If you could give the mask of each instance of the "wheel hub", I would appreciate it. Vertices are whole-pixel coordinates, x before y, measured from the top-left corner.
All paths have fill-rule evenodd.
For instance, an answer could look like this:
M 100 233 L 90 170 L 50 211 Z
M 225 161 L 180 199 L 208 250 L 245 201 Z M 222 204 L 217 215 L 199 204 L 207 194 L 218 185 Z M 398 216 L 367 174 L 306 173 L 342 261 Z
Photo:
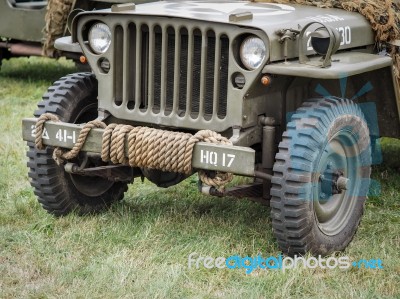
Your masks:
M 333 195 L 339 194 L 344 191 L 348 190 L 350 183 L 350 179 L 344 176 L 343 172 L 339 171 L 334 171 L 329 168 L 323 173 L 319 177 L 319 181 L 321 188 L 320 199 L 326 199 Z
M 355 138 L 349 131 L 340 131 L 330 139 L 321 155 L 316 171 L 317 179 L 314 189 L 314 199 L 313 204 L 316 217 L 317 223 L 321 231 L 327 235 L 335 235 L 340 232 L 347 223 L 352 210 L 355 204 L 353 194 L 357 184 L 357 175 L 360 163 L 358 156 L 359 152 Z

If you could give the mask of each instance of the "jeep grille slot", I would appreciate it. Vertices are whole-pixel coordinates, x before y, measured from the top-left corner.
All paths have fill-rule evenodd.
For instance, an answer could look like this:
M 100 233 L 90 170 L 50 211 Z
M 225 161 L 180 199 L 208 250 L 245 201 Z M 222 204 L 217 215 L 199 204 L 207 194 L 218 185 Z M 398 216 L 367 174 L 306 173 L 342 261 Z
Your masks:
M 229 53 L 229 39 L 224 33 L 216 33 L 213 29 L 201 30 L 195 27 L 151 24 L 137 24 L 132 22 L 124 26 L 119 25 L 115 27 L 114 88 L 114 102 L 116 106 L 124 106 L 134 113 L 148 113 L 172 117 L 188 117 L 194 120 L 199 119 L 209 120 L 226 118 L 227 112 L 227 96 Z
M 114 100 L 116 105 L 119 106 L 122 104 L 123 100 L 123 73 L 121 68 L 121 71 L 118 71 L 114 73 Z M 125 46 L 124 45 L 123 30 L 121 26 L 117 26 L 115 30 L 114 39 L 115 47 L 121 49 Z M 115 64 L 120 65 L 124 64 L 123 63 L 123 57 L 116 52 L 114 59 L 115 60 Z

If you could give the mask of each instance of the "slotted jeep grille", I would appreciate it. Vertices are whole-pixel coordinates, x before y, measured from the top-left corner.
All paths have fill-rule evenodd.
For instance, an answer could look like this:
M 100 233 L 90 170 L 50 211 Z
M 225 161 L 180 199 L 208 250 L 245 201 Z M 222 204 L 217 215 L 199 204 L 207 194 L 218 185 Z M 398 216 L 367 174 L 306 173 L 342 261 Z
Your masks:
M 261 73 L 261 69 L 254 71 L 245 71 L 239 62 L 240 43 L 244 36 L 257 35 L 268 41 L 267 35 L 258 29 L 245 27 L 230 23 L 223 23 L 175 17 L 149 16 L 132 13 L 107 15 L 99 11 L 83 14 L 77 21 L 77 38 L 98 80 L 98 109 L 119 120 L 123 120 L 134 125 L 142 125 L 183 130 L 197 130 L 208 129 L 229 134 L 232 127 L 246 127 L 255 126 L 257 114 L 263 114 L 259 107 L 249 100 L 249 89 Z M 97 22 L 104 22 L 111 30 L 113 39 L 110 47 L 104 54 L 98 55 L 92 49 L 88 40 L 90 28 Z M 237 85 L 235 79 L 242 74 L 245 78 L 245 87 Z
M 116 106 L 126 108 L 132 111 L 172 117 L 188 117 L 194 120 L 204 119 L 202 120 L 224 119 L 227 115 L 227 96 L 229 53 L 229 38 L 224 34 L 218 33 L 211 29 L 201 30 L 194 26 L 159 25 L 155 23 L 131 22 L 125 25 L 116 25 L 114 32 L 114 102 Z

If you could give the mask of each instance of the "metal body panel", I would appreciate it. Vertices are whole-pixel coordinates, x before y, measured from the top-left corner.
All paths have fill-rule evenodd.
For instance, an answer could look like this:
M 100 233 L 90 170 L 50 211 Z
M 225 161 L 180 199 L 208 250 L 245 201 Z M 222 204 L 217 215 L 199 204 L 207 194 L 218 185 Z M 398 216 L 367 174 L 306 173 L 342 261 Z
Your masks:
M 160 16 L 171 18 L 188 19 L 195 23 L 200 22 L 211 22 L 223 24 L 234 24 L 240 26 L 262 30 L 269 38 L 270 61 L 277 61 L 285 59 L 279 35 L 275 34 L 277 30 L 286 29 L 298 29 L 305 26 L 309 23 L 317 21 L 337 29 L 341 32 L 345 33 L 347 39 L 341 45 L 340 50 L 366 46 L 375 44 L 374 34 L 370 24 L 363 16 L 357 13 L 345 11 L 340 9 L 328 9 L 302 5 L 266 3 L 258 3 L 243 1 L 221 1 L 217 3 L 209 1 L 161 1 L 136 6 L 134 10 L 112 13 L 110 9 L 97 12 L 99 14 L 119 14 L 135 16 L 146 16 L 149 18 Z M 298 57 L 298 42 L 291 42 L 288 48 L 288 58 L 293 58 Z M 253 18 L 241 20 L 236 22 L 230 20 L 231 15 L 250 12 Z M 308 53 L 315 53 L 311 48 Z M 95 12 L 87 12 L 92 14 Z
M 202 169 L 216 171 L 230 172 L 241 175 L 250 176 L 254 176 L 255 151 L 247 147 L 219 145 L 203 142 L 199 142 L 194 147 L 192 165 L 193 169 Z M 45 123 L 45 130 L 43 134 L 43 144 L 51 146 L 56 146 L 69 149 L 73 147 L 77 139 L 82 128 L 82 125 L 73 124 L 49 121 Z M 93 129 L 89 134 L 82 150 L 86 152 L 101 153 L 103 129 Z M 35 126 L 37 119 L 33 118 L 23 120 L 22 124 L 23 130 L 23 140 L 33 142 L 35 139 Z M 126 142 L 126 153 L 128 146 Z
M 41 42 L 43 35 L 42 30 L 45 25 L 45 21 L 46 7 L 39 9 L 19 8 L 11 6 L 8 0 L 0 0 L 0 37 L 3 37 L 11 39 L 21 40 L 35 42 Z
M 330 68 L 321 68 L 306 64 L 300 64 L 297 60 L 288 62 L 269 64 L 263 68 L 263 72 L 271 74 L 313 78 L 328 79 L 338 79 L 372 71 L 390 66 L 393 64 L 391 57 L 357 52 L 345 52 L 331 56 L 334 62 Z M 321 58 L 317 57 L 311 60 L 318 60 Z
M 72 37 L 70 36 L 66 36 L 64 37 L 63 37 L 56 39 L 55 44 L 55 48 L 61 51 L 76 53 L 82 53 L 82 49 L 78 42 L 73 43 L 72 41 Z

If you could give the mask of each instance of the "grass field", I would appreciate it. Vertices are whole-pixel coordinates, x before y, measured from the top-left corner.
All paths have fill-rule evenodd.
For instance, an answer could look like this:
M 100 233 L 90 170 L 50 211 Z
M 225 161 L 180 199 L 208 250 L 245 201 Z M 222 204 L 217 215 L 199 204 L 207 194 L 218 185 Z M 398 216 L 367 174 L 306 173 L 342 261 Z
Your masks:
M 276 256 L 280 253 L 272 234 L 268 208 L 247 201 L 206 197 L 198 194 L 196 178 L 192 177 L 176 187 L 161 189 L 140 180 L 131 185 L 123 201 L 115 205 L 108 211 L 98 215 L 81 217 L 73 215 L 58 219 L 46 214 L 37 201 L 28 182 L 25 153 L 26 147 L 21 138 L 21 119 L 32 115 L 35 106 L 48 86 L 62 75 L 76 71 L 70 62 L 34 58 L 5 61 L 0 72 L 0 290 L 0 298 L 183 298 L 187 297 L 204 298 L 400 298 L 400 173 L 395 168 L 381 167 L 374 169 L 373 178 L 382 184 L 382 194 L 368 200 L 366 212 L 356 236 L 348 249 L 336 256 L 349 256 L 351 260 L 368 259 L 382 259 L 384 269 L 316 270 L 299 268 L 285 272 L 256 270 L 248 276 L 243 269 L 188 269 L 188 255 L 193 252 L 212 257 L 236 255 L 247 256 Z M 395 156 L 400 154 L 400 147 L 386 140 Z

